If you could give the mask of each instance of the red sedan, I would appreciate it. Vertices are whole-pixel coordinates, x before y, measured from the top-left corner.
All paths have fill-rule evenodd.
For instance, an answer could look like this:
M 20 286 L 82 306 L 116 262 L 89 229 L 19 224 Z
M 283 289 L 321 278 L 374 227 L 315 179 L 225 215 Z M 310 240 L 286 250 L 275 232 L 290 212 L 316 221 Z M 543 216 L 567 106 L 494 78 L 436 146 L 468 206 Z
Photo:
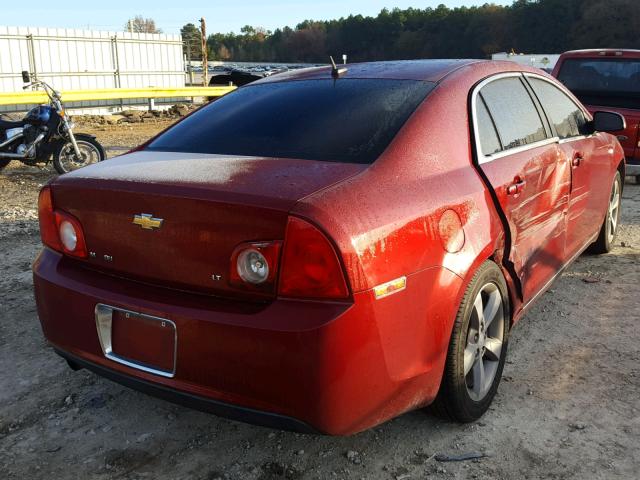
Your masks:
M 220 415 L 275 427 L 332 434 L 352 434 L 410 410 L 434 403 L 438 410 L 461 422 L 475 421 L 487 410 L 497 390 L 503 367 L 510 328 L 573 259 L 587 248 L 603 254 L 611 248 L 619 222 L 624 153 L 618 141 L 605 131 L 619 131 L 625 122 L 617 113 L 597 112 L 592 116 L 569 91 L 548 75 L 507 62 L 437 60 L 356 64 L 337 69 L 323 67 L 282 74 L 250 84 L 199 110 L 130 154 L 60 176 L 42 189 L 38 203 L 44 249 L 34 264 L 35 296 L 45 337 L 72 368 L 86 368 L 135 388 Z

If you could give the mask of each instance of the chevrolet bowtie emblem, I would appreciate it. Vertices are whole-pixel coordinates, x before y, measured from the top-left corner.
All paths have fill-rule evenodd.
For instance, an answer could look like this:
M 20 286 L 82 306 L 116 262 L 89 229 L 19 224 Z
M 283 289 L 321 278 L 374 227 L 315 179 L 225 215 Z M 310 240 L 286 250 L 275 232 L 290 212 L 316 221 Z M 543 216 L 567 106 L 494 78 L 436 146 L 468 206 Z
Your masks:
M 160 228 L 164 220 L 159 218 L 155 218 L 150 214 L 144 214 L 139 214 L 134 215 L 133 224 L 138 225 L 143 229 L 151 230 L 152 229 L 156 229 Z

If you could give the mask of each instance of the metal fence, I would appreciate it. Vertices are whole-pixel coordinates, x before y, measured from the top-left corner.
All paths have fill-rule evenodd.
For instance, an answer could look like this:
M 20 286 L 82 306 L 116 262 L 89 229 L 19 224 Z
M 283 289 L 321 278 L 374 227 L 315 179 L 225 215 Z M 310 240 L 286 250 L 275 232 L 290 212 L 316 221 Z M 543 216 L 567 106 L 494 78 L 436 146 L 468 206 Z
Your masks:
M 51 84 L 58 90 L 85 90 L 111 88 L 185 87 L 185 70 L 181 36 L 177 35 L 167 35 L 50 28 L 6 27 L 0 26 L 0 92 L 16 92 L 22 90 L 21 70 L 26 70 Z M 108 107 L 122 106 L 122 101 L 76 101 L 70 107 L 92 107 L 103 110 Z M 9 107 L 0 107 L 1 111 L 22 111 L 26 106 L 17 105 Z M 127 100 L 127 104 L 136 103 L 136 100 Z

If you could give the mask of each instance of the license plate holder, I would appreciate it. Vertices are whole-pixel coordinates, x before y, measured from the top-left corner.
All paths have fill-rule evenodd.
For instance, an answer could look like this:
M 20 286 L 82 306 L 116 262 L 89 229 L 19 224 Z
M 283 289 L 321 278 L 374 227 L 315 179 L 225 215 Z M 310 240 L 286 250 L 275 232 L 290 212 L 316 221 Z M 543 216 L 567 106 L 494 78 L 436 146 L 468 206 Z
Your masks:
M 175 323 L 170 320 L 127 310 L 98 303 L 95 308 L 95 317 L 98 336 L 104 356 L 113 361 L 149 373 L 169 378 L 174 377 L 176 366 L 177 338 L 177 331 Z

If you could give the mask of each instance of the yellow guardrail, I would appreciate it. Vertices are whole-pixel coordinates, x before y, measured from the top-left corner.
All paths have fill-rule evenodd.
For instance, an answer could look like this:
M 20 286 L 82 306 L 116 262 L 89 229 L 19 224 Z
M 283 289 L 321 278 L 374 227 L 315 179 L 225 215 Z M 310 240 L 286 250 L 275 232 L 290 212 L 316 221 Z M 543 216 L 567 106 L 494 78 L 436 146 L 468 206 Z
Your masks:
M 188 97 L 218 97 L 236 89 L 237 87 L 222 86 L 218 87 L 192 87 L 170 88 L 121 88 L 86 90 L 77 90 L 61 91 L 62 102 L 72 102 L 105 100 L 163 98 Z M 48 102 L 48 96 L 42 91 L 27 91 L 23 92 L 0 93 L 0 106 L 5 105 L 40 104 Z

